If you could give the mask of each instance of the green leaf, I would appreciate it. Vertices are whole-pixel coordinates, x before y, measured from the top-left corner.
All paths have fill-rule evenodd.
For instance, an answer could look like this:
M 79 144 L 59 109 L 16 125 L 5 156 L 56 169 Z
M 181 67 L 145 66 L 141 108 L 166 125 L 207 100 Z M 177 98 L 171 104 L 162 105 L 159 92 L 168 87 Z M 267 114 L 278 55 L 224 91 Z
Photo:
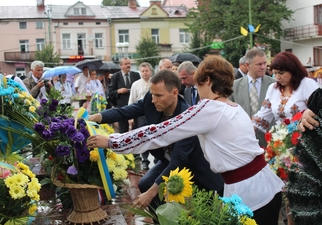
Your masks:
M 164 196 L 164 192 L 165 186 L 166 186 L 164 182 L 163 182 L 159 184 L 158 190 L 158 194 L 160 201 L 163 201 Z
M 160 225 L 177 225 L 178 223 L 178 217 L 179 217 L 182 210 L 183 210 L 183 206 L 176 202 L 170 202 L 172 203 L 167 203 L 160 206 L 156 209 L 156 213 L 158 216 L 158 218 Z

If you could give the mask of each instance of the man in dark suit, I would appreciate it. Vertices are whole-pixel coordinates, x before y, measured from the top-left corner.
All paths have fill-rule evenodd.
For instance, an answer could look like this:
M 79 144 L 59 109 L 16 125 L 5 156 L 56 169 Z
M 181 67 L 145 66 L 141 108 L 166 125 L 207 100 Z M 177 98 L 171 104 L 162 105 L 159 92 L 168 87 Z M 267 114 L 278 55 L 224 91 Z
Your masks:
M 179 66 L 177 70 L 179 78 L 181 79 L 181 83 L 186 87 L 184 91 L 184 97 L 187 102 L 191 105 L 193 105 L 197 104 L 200 99 L 198 92 L 193 80 L 193 77 L 196 70 L 196 68 L 191 61 L 183 61 Z
M 245 64 L 248 69 L 248 74 L 241 78 L 234 81 L 233 90 L 233 94 L 228 98 L 231 100 L 239 104 L 246 112 L 250 118 L 259 110 L 265 97 L 268 87 L 270 84 L 275 82 L 275 80 L 269 76 L 265 75 L 266 69 L 266 65 L 267 61 L 265 52 L 260 49 L 257 48 L 250 50 L 246 53 L 245 58 L 246 61 Z M 252 81 L 256 79 L 255 85 L 257 89 L 258 95 L 258 104 L 254 112 L 252 112 L 251 108 L 250 91 L 252 87 Z M 264 137 L 264 133 L 256 129 L 256 136 L 259 141 L 259 145 L 264 148 L 267 144 Z
M 131 67 L 131 63 L 129 58 L 121 58 L 120 63 L 121 71 L 118 72 L 112 75 L 109 88 L 109 97 L 116 105 L 112 104 L 116 107 L 122 107 L 127 105 L 129 100 L 130 90 L 133 83 L 141 78 L 139 73 L 131 71 L 130 72 Z M 119 132 L 122 133 L 127 132 L 129 129 L 128 119 L 124 120 L 120 120 L 118 121 L 119 127 Z
M 158 186 L 163 181 L 162 176 L 168 176 L 171 170 L 175 170 L 177 167 L 181 168 L 185 167 L 191 170 L 192 174 L 194 175 L 193 179 L 194 183 L 200 188 L 204 188 L 208 190 L 215 190 L 221 194 L 223 190 L 223 181 L 221 175 L 213 173 L 207 160 L 205 160 L 197 135 L 174 143 L 169 146 L 149 151 L 157 159 L 157 163 L 142 177 L 139 183 L 139 187 L 141 194 L 134 204 L 145 207 L 149 205 L 155 208 L 160 204 L 160 200 L 158 196 Z M 160 122 L 176 116 L 190 107 L 179 93 L 180 85 L 180 81 L 177 75 L 172 70 L 163 70 L 151 77 L 151 81 L 150 91 L 141 99 L 135 103 L 121 108 L 113 108 L 90 116 L 89 120 L 101 123 L 112 123 L 116 121 L 128 119 L 145 115 L 148 124 L 156 124 Z
M 235 79 L 238 79 L 243 77 L 247 75 L 248 70 L 245 64 L 246 63 L 245 58 L 245 56 L 244 56 L 240 58 L 239 63 L 239 68 L 237 70 L 234 75 L 235 75 Z

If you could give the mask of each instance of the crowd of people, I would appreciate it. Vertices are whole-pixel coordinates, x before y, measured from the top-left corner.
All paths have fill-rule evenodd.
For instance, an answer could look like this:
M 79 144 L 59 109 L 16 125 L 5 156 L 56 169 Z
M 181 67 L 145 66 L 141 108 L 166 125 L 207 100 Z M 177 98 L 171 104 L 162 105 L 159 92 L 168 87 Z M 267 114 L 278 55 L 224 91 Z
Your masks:
M 232 65 L 220 56 L 208 56 L 197 66 L 189 61 L 172 63 L 168 58 L 160 60 L 157 73 L 153 74 L 153 67 L 146 62 L 139 65 L 139 73 L 131 70 L 131 60 L 125 57 L 120 60 L 120 71 L 113 74 L 101 74 L 97 76 L 97 71 L 84 67 L 82 73 L 78 75 L 73 84 L 66 82 L 66 74 L 61 74 L 57 82 L 47 82 L 41 79 L 44 65 L 41 61 L 36 61 L 31 64 L 32 75 L 21 81 L 33 97 L 39 100 L 53 87 L 60 91 L 64 98 L 60 103 L 70 105 L 73 93 L 84 94 L 79 100 L 79 106 L 87 108 L 92 94 L 98 93 L 106 98 L 109 103 L 106 110 L 89 116 L 89 120 L 99 123 L 118 123 L 118 132 L 108 137 L 96 134 L 88 139 L 88 147 L 109 147 L 115 152 L 123 154 L 132 153 L 142 160 L 142 169 L 146 171 L 139 183 L 140 194 L 133 204 L 142 207 L 149 207 L 154 209 L 161 204 L 158 194 L 158 187 L 162 180 L 162 176 L 168 176 L 171 170 L 185 167 L 191 170 L 194 182 L 200 189 L 215 190 L 219 195 L 228 197 L 237 193 L 253 211 L 255 221 L 260 225 L 277 225 L 282 201 L 282 190 L 284 183 L 270 168 L 263 156 L 266 143 L 264 135 L 273 124 L 281 124 L 287 118 L 292 118 L 296 113 L 305 111 L 304 119 L 300 124 L 300 130 L 311 129 L 318 122 L 313 119 L 315 114 L 307 108 L 307 101 L 310 96 L 322 83 L 322 73 L 315 79 L 309 78 L 308 72 L 295 55 L 288 52 L 279 52 L 268 67 L 266 53 L 262 50 L 254 47 L 239 59 L 239 67 L 235 73 Z M 149 169 L 149 153 L 154 157 L 154 165 Z

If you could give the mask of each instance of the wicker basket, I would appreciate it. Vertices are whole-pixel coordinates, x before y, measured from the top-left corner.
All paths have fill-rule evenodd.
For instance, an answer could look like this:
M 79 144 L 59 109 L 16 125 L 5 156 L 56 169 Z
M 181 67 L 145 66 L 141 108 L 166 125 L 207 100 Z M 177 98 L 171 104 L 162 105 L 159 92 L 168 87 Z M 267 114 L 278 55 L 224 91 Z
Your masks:
M 70 224 L 87 224 L 100 223 L 100 221 L 106 221 L 108 218 L 107 212 L 103 211 L 99 204 L 98 197 L 98 193 L 97 189 L 101 189 L 101 187 L 95 185 L 83 184 L 77 184 L 63 183 L 57 180 L 53 179 L 53 183 L 57 186 L 69 188 L 72 199 L 74 208 L 70 215 L 66 218 Z

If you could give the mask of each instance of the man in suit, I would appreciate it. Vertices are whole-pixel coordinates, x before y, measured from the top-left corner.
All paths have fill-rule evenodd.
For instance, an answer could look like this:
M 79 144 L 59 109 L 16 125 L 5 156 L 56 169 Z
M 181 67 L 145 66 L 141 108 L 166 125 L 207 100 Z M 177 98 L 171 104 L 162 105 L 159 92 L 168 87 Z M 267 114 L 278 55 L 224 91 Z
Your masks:
M 155 208 L 160 204 L 160 200 L 158 196 L 158 186 L 163 181 L 162 176 L 168 176 L 171 170 L 185 167 L 191 170 L 194 182 L 200 189 L 204 188 L 208 190 L 215 190 L 222 194 L 223 188 L 223 181 L 221 175 L 213 173 L 207 160 L 205 159 L 197 136 L 193 136 L 164 147 L 149 151 L 157 159 L 157 163 L 141 178 L 138 185 L 141 192 L 135 204 L 144 207 L 149 205 Z M 151 77 L 150 91 L 140 100 L 130 105 L 119 108 L 110 109 L 90 116 L 89 120 L 101 123 L 112 123 L 120 120 L 124 120 L 145 115 L 147 120 L 147 124 L 156 124 L 160 122 L 176 116 L 190 107 L 179 93 L 180 85 L 180 81 L 177 75 L 172 70 L 162 70 Z
M 130 92 L 132 84 L 137 80 L 141 78 L 139 73 L 131 71 L 130 72 L 131 67 L 131 63 L 129 58 L 121 58 L 120 63 L 121 71 L 117 72 L 116 73 L 112 75 L 109 88 L 109 98 L 110 98 L 112 102 L 116 103 L 115 107 L 122 107 L 127 105 L 129 100 Z M 124 120 L 122 120 L 118 121 L 119 127 L 119 132 L 122 133 L 127 132 L 129 129 L 128 119 Z
M 186 87 L 184 91 L 184 97 L 187 102 L 191 105 L 193 105 L 197 104 L 200 99 L 198 92 L 193 80 L 193 77 L 196 70 L 196 68 L 191 61 L 183 61 L 179 66 L 177 70 L 179 78 L 181 79 L 181 83 Z
M 235 74 L 235 79 L 238 79 L 243 77 L 247 75 L 248 70 L 245 64 L 246 60 L 245 62 L 245 56 L 244 56 L 240 58 L 239 63 L 239 67 L 235 73 L 234 76 Z
M 267 59 L 264 51 L 258 48 L 255 48 L 248 51 L 245 56 L 245 64 L 248 70 L 248 74 L 242 78 L 234 80 L 233 90 L 233 94 L 228 98 L 231 100 L 239 104 L 246 112 L 250 118 L 259 110 L 264 99 L 269 85 L 275 82 L 275 80 L 269 76 L 265 75 Z M 252 111 L 251 106 L 250 92 L 253 86 L 254 80 L 257 91 L 258 97 L 258 103 L 256 109 Z M 259 141 L 259 146 L 265 147 L 267 144 L 264 138 L 264 133 L 256 129 L 256 136 Z
M 54 87 L 53 86 L 52 84 L 49 80 L 45 80 L 41 79 L 42 77 L 44 67 L 44 63 L 41 61 L 33 61 L 31 64 L 31 76 L 24 79 L 23 82 L 31 95 L 37 100 L 40 102 L 42 98 L 47 99 L 46 94 L 46 93 L 49 94 L 50 92 L 50 88 Z

